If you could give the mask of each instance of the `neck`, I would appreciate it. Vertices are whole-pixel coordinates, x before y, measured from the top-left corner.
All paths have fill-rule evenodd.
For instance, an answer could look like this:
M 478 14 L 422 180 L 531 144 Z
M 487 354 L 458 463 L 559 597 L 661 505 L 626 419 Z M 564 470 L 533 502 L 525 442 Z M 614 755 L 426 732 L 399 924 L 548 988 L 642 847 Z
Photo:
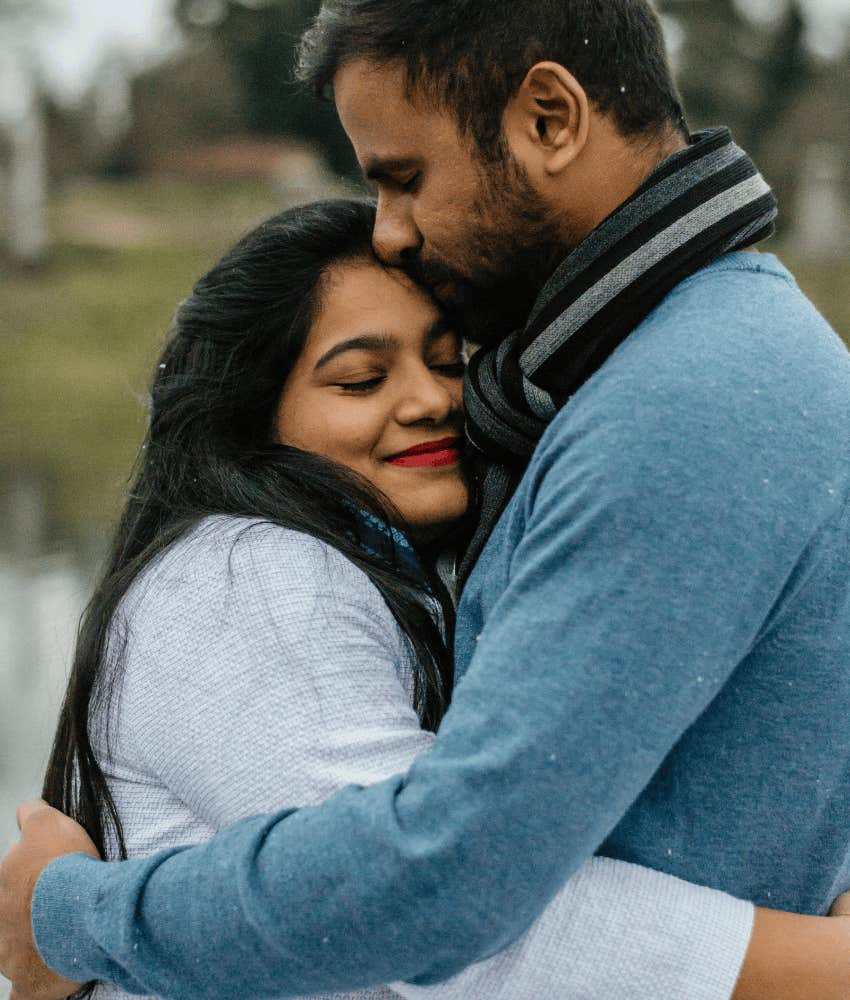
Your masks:
M 660 134 L 625 139 L 608 116 L 596 115 L 593 121 L 586 147 L 570 168 L 570 178 L 564 185 L 559 214 L 564 221 L 563 232 L 564 245 L 570 250 L 589 235 L 599 224 L 635 193 L 657 167 L 673 153 L 687 145 L 687 140 L 680 132 L 671 128 Z

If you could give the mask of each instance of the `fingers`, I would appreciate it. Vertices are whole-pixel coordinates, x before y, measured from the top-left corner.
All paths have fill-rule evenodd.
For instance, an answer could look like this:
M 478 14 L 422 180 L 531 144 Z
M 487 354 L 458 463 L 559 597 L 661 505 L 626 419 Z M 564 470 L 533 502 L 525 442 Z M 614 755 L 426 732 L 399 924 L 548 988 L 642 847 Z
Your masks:
M 16 819 L 19 831 L 22 831 L 24 825 L 35 815 L 41 811 L 49 810 L 50 808 L 42 799 L 32 799 L 21 804 L 16 811 Z
M 37 849 L 48 855 L 58 856 L 62 854 L 82 852 L 87 853 L 94 857 L 99 857 L 96 847 L 85 830 L 72 819 L 40 799 L 34 799 L 23 803 L 16 812 L 16 818 L 21 836 L 20 843 L 26 842 L 30 849 Z

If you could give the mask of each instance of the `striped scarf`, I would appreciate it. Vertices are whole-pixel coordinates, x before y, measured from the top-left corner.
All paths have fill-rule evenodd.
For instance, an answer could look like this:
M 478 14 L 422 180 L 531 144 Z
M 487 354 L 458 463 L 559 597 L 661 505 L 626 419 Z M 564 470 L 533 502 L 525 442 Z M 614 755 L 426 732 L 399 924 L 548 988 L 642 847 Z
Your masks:
M 483 460 L 478 478 L 480 509 L 478 522 L 459 568 L 459 581 L 463 584 L 521 477 L 539 439 L 556 413 L 652 310 L 681 281 L 726 252 L 746 247 L 771 235 L 777 211 L 775 197 L 749 157 L 733 141 L 728 128 L 717 128 L 692 135 L 689 145 L 666 159 L 637 191 L 570 253 L 541 291 L 525 328 L 509 336 L 495 349 L 478 351 L 470 361 L 464 393 L 469 438 Z

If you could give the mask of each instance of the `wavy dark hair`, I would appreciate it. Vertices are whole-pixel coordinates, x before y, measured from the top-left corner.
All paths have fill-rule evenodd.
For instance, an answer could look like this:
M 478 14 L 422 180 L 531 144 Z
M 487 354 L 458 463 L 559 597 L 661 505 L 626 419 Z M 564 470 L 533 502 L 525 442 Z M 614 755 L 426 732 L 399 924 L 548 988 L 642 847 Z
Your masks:
M 379 265 L 370 249 L 376 209 L 370 202 L 334 200 L 291 209 L 263 223 L 245 237 L 196 284 L 191 295 L 178 307 L 172 330 L 157 365 L 151 389 L 150 423 L 102 577 L 82 618 L 72 668 L 43 787 L 45 801 L 79 821 L 104 857 L 115 843 L 121 860 L 127 856 L 121 822 L 93 745 L 93 727 L 108 719 L 110 701 L 120 682 L 121 650 L 114 650 L 116 610 L 134 580 L 160 554 L 206 516 L 223 514 L 256 518 L 311 535 L 335 547 L 369 576 L 405 633 L 415 654 L 414 701 L 423 725 L 435 730 L 447 706 L 452 680 L 450 649 L 453 610 L 444 589 L 424 558 L 422 580 L 405 572 L 388 531 L 386 552 L 358 543 L 364 511 L 388 524 L 405 528 L 396 510 L 367 481 L 329 459 L 275 442 L 274 420 L 281 389 L 303 347 L 322 302 L 323 279 L 336 264 L 363 259 Z M 439 598 L 447 627 L 445 639 L 429 608 L 430 597 Z

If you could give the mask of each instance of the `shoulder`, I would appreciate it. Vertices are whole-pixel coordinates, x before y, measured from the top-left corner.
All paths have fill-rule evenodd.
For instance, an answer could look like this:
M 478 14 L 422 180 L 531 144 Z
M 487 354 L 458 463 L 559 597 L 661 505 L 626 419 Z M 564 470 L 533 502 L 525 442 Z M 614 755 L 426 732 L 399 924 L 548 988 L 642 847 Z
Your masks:
M 219 628 L 236 623 L 280 622 L 285 619 L 289 635 L 324 607 L 357 608 L 365 615 L 387 623 L 392 617 L 382 597 L 366 574 L 334 547 L 314 537 L 258 519 L 214 515 L 203 520 L 147 567 L 131 590 L 122 609 L 124 617 L 136 623 L 168 618 L 172 630 L 183 624 L 190 630 L 202 623 Z
M 348 588 L 368 590 L 371 586 L 366 574 L 334 547 L 316 537 L 260 519 L 218 515 L 205 518 L 183 537 L 172 545 L 144 571 L 146 583 L 188 585 L 203 583 L 226 586 L 238 583 L 261 581 L 280 584 L 292 588 L 304 587 L 311 590 Z
M 789 273 L 770 255 L 736 254 L 709 267 L 679 285 L 557 415 L 542 438 L 529 469 L 532 494 L 545 479 L 562 495 L 592 481 L 596 496 L 620 497 L 642 517 L 646 508 L 710 511 L 720 517 L 736 505 L 782 514 L 807 524 L 827 518 L 850 492 L 846 426 L 850 420 L 850 354 L 799 291 Z
M 307 535 L 259 520 L 218 516 L 205 519 L 149 566 L 126 597 L 112 623 L 110 645 L 122 662 L 122 705 L 146 705 L 144 716 L 150 718 L 150 704 L 162 707 L 176 691 L 192 692 L 203 704 L 220 684 L 265 688 L 274 684 L 289 684 L 316 677 L 343 644 L 350 662 L 359 648 L 401 664 L 405 658 L 405 639 L 387 604 L 368 576 L 331 546 Z
M 704 370 L 706 378 L 717 379 L 722 372 L 734 377 L 745 371 L 754 379 L 775 379 L 790 399 L 806 391 L 829 391 L 840 386 L 845 393 L 850 379 L 850 357 L 843 343 L 799 288 L 792 274 L 773 255 L 739 252 L 726 255 L 680 283 L 646 319 L 624 345 L 623 362 L 635 365 L 652 364 L 662 376 L 667 370 L 678 375 L 685 367 L 693 378 Z

